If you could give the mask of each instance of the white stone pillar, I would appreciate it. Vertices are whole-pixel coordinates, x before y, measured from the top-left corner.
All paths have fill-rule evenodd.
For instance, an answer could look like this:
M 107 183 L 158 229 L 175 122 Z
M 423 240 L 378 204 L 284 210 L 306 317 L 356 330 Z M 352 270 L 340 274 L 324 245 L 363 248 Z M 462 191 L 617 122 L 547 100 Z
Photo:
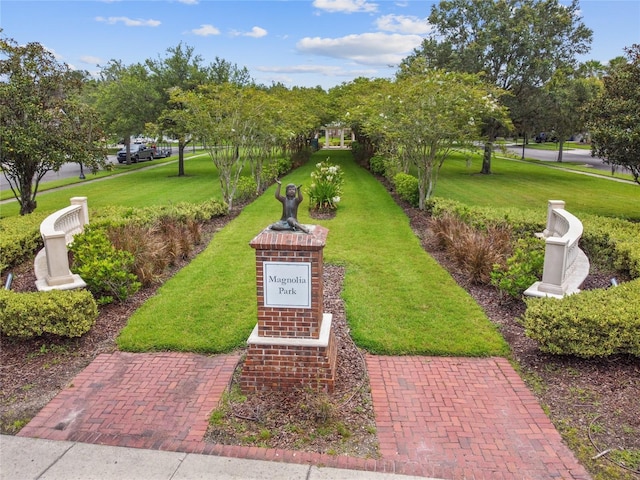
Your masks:
M 89 217 L 87 197 L 73 197 L 69 200 L 71 205 L 80 205 L 82 213 L 80 218 L 81 218 L 83 226 L 89 223 Z
M 548 200 L 548 207 L 547 220 L 546 227 L 543 233 L 545 237 L 553 236 L 556 232 L 555 225 L 556 217 L 552 210 L 559 209 L 565 209 L 565 202 L 561 200 Z

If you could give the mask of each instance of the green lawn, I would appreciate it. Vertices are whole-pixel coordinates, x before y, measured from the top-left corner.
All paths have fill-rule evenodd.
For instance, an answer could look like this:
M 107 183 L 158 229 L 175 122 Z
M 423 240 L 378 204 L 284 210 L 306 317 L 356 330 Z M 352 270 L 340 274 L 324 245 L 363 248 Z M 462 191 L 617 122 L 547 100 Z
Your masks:
M 478 356 L 507 354 L 507 345 L 474 301 L 421 247 L 409 225 L 408 219 L 379 182 L 351 160 L 351 152 L 321 150 L 308 163 L 282 180 L 308 186 L 315 163 L 329 157 L 345 169 L 345 186 L 336 219 L 316 222 L 330 229 L 324 256 L 327 263 L 343 265 L 346 270 L 343 294 L 352 335 L 359 345 L 374 353 Z M 169 350 L 208 352 L 227 352 L 244 345 L 256 321 L 255 251 L 249 247 L 250 240 L 280 215 L 280 205 L 273 197 L 274 185 L 264 195 L 245 208 L 242 213 L 215 236 L 204 252 L 170 280 L 134 314 L 119 338 L 121 348 L 134 351 Z M 480 160 L 477 156 L 469 167 L 463 157 L 453 157 L 444 164 L 434 193 L 438 196 L 450 198 L 467 204 L 534 209 L 544 217 L 549 199 L 566 200 L 568 211 L 640 220 L 638 208 L 640 187 L 494 156 L 492 176 L 479 175 Z M 220 188 L 216 169 L 207 155 L 196 155 L 185 163 L 186 176 L 178 177 L 175 162 L 95 182 L 84 182 L 65 189 L 42 192 L 38 196 L 38 211 L 52 211 L 67 206 L 71 196 L 88 196 L 90 210 L 110 205 L 142 206 L 186 201 L 199 202 L 220 197 Z M 2 205 L 2 217 L 17 216 L 18 209 L 15 203 Z M 301 223 L 311 223 L 306 199 L 298 211 Z
M 449 158 L 443 165 L 435 190 L 435 195 L 456 200 L 469 205 L 492 206 L 539 209 L 546 212 L 547 201 L 552 199 L 565 201 L 567 210 L 578 216 L 584 213 L 623 218 L 640 221 L 640 210 L 637 203 L 640 198 L 640 186 L 634 184 L 622 183 L 602 178 L 569 172 L 548 165 L 543 162 L 535 163 L 512 160 L 498 155 L 493 155 L 491 175 L 480 175 L 481 160 L 477 156 L 469 167 L 462 155 Z
M 321 151 L 306 165 L 284 179 L 283 183 L 309 184 L 310 174 L 316 162 L 329 156 L 345 169 L 345 188 L 336 218 L 318 222 L 329 229 L 324 262 L 346 266 L 346 275 L 343 293 L 347 315 L 354 339 L 361 346 L 374 353 L 478 356 L 507 354 L 507 345 L 476 303 L 421 247 L 411 229 L 407 218 L 379 182 L 365 170 L 354 164 L 349 151 Z M 273 188 L 250 205 L 211 241 L 206 250 L 163 287 L 133 315 L 118 341 L 121 348 L 136 351 L 169 349 L 208 352 L 225 352 L 244 345 L 256 321 L 255 251 L 247 245 L 253 237 L 280 216 L 280 205 L 273 199 Z M 302 223 L 311 223 L 306 200 L 300 207 L 299 218 Z
M 76 178 L 45 183 L 46 188 L 52 183 L 56 186 L 65 182 L 70 185 L 63 189 L 47 189 L 36 196 L 39 211 L 53 211 L 68 206 L 70 198 L 76 196 L 88 196 L 89 210 L 110 205 L 141 206 L 176 203 L 181 201 L 200 202 L 212 198 L 221 198 L 217 172 L 208 154 L 200 153 L 185 160 L 185 176 L 178 177 L 178 166 L 175 161 L 162 162 L 157 166 L 148 169 L 151 161 L 128 166 L 124 169 L 125 173 L 129 167 L 135 167 L 136 172 L 124 175 L 112 174 L 100 172 L 108 177 L 100 180 L 79 182 Z M 1 217 L 7 217 L 18 214 L 19 206 L 16 201 L 2 205 Z M 86 180 L 92 180 L 93 176 L 89 174 Z

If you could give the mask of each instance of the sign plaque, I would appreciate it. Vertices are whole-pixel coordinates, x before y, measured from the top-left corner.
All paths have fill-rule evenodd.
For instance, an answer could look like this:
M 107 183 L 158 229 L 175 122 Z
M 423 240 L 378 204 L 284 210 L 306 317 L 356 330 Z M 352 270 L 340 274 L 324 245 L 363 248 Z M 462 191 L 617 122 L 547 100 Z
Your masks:
M 280 308 L 284 307 L 299 308 L 311 308 L 311 262 L 271 262 L 263 261 L 264 283 L 264 306 Z

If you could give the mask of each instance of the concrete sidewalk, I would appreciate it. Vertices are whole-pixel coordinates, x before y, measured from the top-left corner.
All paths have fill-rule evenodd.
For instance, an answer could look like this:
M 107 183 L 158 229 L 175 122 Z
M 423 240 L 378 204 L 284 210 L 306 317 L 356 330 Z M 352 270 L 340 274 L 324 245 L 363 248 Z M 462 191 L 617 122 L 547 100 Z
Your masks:
M 424 479 L 424 477 L 416 477 L 305 465 L 187 453 L 117 447 L 9 436 L 0 436 L 0 479 L 5 480 L 150 480 L 162 479 L 173 480 L 215 479 L 270 480 L 280 479 L 297 480 L 401 480 Z

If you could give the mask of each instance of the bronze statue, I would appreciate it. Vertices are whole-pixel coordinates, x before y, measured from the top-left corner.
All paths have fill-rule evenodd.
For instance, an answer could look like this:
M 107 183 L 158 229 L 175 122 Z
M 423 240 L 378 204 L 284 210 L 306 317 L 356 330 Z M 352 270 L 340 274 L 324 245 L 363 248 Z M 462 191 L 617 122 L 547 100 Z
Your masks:
M 275 180 L 278 185 L 274 196 L 282 203 L 283 207 L 282 216 L 280 220 L 268 227 L 273 230 L 289 230 L 294 231 L 299 230 L 309 234 L 309 230 L 297 221 L 297 214 L 298 206 L 303 200 L 303 196 L 301 190 L 302 185 L 288 184 L 286 187 L 286 196 L 281 196 L 281 181 Z

